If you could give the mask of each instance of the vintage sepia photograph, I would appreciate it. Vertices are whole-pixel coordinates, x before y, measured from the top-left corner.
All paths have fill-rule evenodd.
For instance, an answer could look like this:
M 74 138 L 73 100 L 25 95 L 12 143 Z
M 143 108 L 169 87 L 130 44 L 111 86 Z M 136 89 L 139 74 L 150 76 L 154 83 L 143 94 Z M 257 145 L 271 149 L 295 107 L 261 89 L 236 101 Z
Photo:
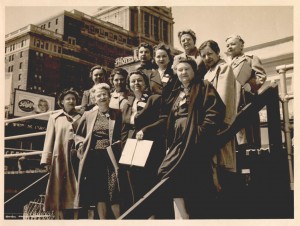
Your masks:
M 237 1 L 189 2 L 178 1 L 120 2 L 91 1 L 85 4 L 75 1 L 40 3 L 36 1 L 5 1 L 2 6 L 4 56 L 2 65 L 3 77 L 2 119 L 4 125 L 2 143 L 2 225 L 22 225 L 29 220 L 35 224 L 97 224 L 105 220 L 109 225 L 149 222 L 169 225 L 174 224 L 214 225 L 214 222 L 229 224 L 258 222 L 276 225 L 294 225 L 297 219 L 296 215 L 294 155 L 294 116 L 297 112 L 295 98 L 297 92 L 294 78 L 299 34 L 296 28 L 296 18 L 300 7 L 293 1 L 286 1 L 242 4 Z

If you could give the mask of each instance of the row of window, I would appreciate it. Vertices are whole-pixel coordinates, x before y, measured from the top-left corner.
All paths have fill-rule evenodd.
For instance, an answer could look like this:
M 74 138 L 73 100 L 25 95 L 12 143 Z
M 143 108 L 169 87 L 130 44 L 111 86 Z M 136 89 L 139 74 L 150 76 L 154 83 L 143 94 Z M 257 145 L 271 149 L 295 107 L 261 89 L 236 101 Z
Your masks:
M 89 33 L 94 34 L 98 34 L 104 37 L 108 37 L 108 39 L 113 40 L 114 40 L 125 43 L 127 42 L 127 39 L 121 35 L 117 35 L 111 32 L 109 32 L 101 28 L 97 27 L 95 27 L 92 25 L 85 24 L 84 28 L 87 30 L 88 30 Z
M 153 26 L 153 35 L 156 41 L 157 40 L 158 42 L 159 38 L 159 23 L 161 23 L 162 33 L 162 37 L 164 41 L 168 42 L 168 22 L 163 20 L 159 20 L 159 18 L 154 16 L 150 16 L 150 14 L 145 12 L 144 15 L 144 32 L 146 37 L 148 37 L 152 34 L 151 27 L 152 21 L 152 17 L 154 17 Z
M 8 67 L 8 72 L 13 72 L 13 66 L 15 65 L 12 65 Z M 19 69 L 22 69 L 23 62 L 20 62 L 19 67 Z
M 34 46 L 47 50 L 54 51 L 52 52 L 62 53 L 62 47 L 60 46 L 55 45 L 38 39 L 34 39 Z
M 14 61 L 14 54 L 13 54 L 9 56 L 9 62 Z M 22 58 L 23 56 L 23 52 L 22 50 L 19 54 L 19 57 Z
M 26 40 L 21 40 L 20 42 L 11 44 L 10 46 L 6 46 L 5 49 L 5 53 L 13 51 L 19 48 L 21 48 L 25 46 L 26 42 Z
M 46 24 L 44 24 L 40 26 L 42 27 L 40 28 L 45 29 L 46 28 Z M 51 20 L 50 22 L 49 20 L 48 25 L 47 27 L 50 28 L 51 26 Z M 58 17 L 55 21 L 56 26 L 58 23 Z

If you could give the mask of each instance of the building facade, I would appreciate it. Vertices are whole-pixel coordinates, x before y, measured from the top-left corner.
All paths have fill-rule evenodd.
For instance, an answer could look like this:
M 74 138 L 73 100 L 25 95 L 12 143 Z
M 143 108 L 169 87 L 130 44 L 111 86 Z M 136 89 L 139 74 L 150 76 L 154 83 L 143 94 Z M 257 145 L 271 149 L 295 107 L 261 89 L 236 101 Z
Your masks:
M 69 12 L 65 11 L 61 14 L 48 19 L 37 25 L 29 25 L 6 35 L 5 40 L 5 67 L 6 97 L 5 104 L 11 116 L 13 113 L 14 90 L 17 89 L 27 90 L 32 92 L 55 96 L 59 91 L 65 88 L 72 87 L 82 93 L 83 90 L 90 88 L 91 84 L 89 77 L 89 69 L 93 66 L 97 64 L 103 65 L 110 72 L 115 66 L 115 62 L 116 58 L 131 56 L 135 56 L 136 48 L 140 42 L 146 42 L 157 45 L 160 41 L 164 41 L 173 47 L 173 20 L 170 8 L 164 7 L 124 7 L 124 17 L 119 20 L 125 24 L 116 24 L 115 21 L 110 22 L 107 18 L 110 18 L 111 12 L 123 7 L 105 7 L 100 16 L 94 17 L 75 10 Z M 126 21 L 131 25 L 126 25 L 125 20 L 126 15 Z

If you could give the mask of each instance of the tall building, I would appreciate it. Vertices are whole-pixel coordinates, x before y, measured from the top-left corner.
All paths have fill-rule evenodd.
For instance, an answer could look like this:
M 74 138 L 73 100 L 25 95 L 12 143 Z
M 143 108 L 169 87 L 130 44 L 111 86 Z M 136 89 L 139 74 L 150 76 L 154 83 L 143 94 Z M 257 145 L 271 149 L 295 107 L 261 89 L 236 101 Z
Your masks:
M 106 7 L 95 17 L 91 16 L 75 10 L 69 12 L 65 11 L 36 25 L 29 25 L 6 35 L 5 40 L 5 65 L 6 99 L 5 104 L 9 110 L 10 116 L 13 112 L 14 93 L 15 89 L 20 89 L 42 94 L 47 95 L 56 95 L 58 91 L 68 87 L 73 87 L 81 92 L 86 89 L 90 88 L 91 84 L 89 77 L 89 70 L 93 65 L 98 64 L 105 66 L 109 71 L 115 67 L 115 59 L 121 57 L 134 56 L 134 51 L 140 42 L 147 42 L 152 44 L 156 44 L 160 41 L 164 41 L 173 47 L 173 21 L 171 9 L 166 7 Z M 117 17 L 122 18 L 115 21 L 108 20 L 116 9 L 119 13 Z M 114 23 L 122 20 L 122 24 Z
M 94 17 L 117 25 L 128 31 L 133 32 L 136 36 L 140 42 L 145 42 L 153 44 L 157 44 L 158 41 L 162 41 L 168 44 L 173 47 L 173 25 L 174 23 L 172 15 L 172 11 L 171 7 L 160 7 L 156 6 L 152 7 L 148 6 L 118 6 L 114 7 L 99 7 L 97 12 L 95 13 Z

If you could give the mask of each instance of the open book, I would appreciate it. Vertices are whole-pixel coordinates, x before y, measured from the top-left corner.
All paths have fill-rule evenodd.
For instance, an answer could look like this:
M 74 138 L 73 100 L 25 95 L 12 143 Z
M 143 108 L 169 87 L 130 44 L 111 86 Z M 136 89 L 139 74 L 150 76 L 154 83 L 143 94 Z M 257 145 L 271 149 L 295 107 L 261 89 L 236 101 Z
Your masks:
M 132 165 L 143 167 L 145 166 L 148 157 L 153 143 L 153 141 L 132 139 L 128 138 L 126 142 L 125 146 L 122 152 L 121 159 L 120 157 L 119 163 L 123 164 Z

